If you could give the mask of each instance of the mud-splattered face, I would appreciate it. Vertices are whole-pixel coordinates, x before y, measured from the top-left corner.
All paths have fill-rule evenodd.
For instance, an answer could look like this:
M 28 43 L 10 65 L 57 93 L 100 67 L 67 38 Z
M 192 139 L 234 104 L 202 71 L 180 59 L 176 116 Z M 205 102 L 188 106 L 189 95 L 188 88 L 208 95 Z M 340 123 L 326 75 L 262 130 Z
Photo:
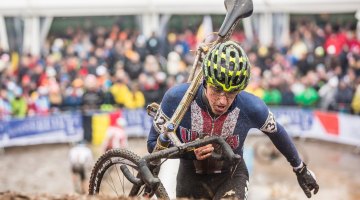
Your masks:
M 211 106 L 211 111 L 216 115 L 220 115 L 226 112 L 229 108 L 233 102 L 239 92 L 239 90 L 227 92 L 224 91 L 220 88 L 207 84 L 205 94 L 209 102 L 210 108 Z

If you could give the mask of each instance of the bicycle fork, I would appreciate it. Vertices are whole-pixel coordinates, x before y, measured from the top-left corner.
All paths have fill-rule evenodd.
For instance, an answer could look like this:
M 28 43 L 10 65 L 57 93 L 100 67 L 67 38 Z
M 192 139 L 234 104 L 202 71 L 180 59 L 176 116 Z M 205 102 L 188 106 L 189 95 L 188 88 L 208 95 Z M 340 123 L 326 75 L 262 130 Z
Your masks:
M 160 180 L 157 176 L 159 172 L 159 166 L 151 165 L 149 168 L 145 159 L 141 159 L 138 166 L 139 166 L 139 172 L 135 177 L 130 171 L 127 167 L 126 165 L 121 165 L 120 168 L 126 178 L 133 184 L 134 184 L 130 192 L 129 196 L 136 196 L 138 193 L 141 186 L 145 184 L 146 186 L 144 195 L 151 197 L 155 192 L 159 186 L 160 184 Z

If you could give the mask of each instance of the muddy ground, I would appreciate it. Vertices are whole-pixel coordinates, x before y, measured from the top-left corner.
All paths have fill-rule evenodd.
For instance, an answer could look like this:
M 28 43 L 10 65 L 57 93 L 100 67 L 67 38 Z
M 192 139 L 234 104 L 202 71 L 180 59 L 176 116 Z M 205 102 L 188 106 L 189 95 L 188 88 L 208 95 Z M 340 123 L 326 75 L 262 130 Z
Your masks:
M 59 199 L 110 199 L 106 197 L 90 197 L 77 194 L 75 187 L 72 181 L 70 167 L 68 160 L 68 152 L 70 148 L 70 144 L 49 144 L 47 145 L 41 145 L 22 147 L 15 147 L 3 149 L 0 154 L 0 199 L 42 199 L 46 200 Z M 311 199 L 318 200 L 356 200 L 360 199 L 360 155 L 354 147 L 312 140 L 308 140 L 299 144 L 305 147 L 309 158 L 308 165 L 316 174 L 320 186 L 320 190 L 318 194 Z M 253 156 L 253 144 L 261 140 L 265 140 L 268 138 L 256 136 L 252 136 L 247 140 L 245 149 L 247 162 L 251 173 L 250 186 L 250 194 L 249 199 L 254 200 L 296 200 L 307 199 L 298 185 L 296 178 L 286 160 L 282 158 L 270 164 L 264 164 L 257 161 Z M 146 151 L 145 149 L 146 145 L 144 138 L 134 138 L 129 140 L 129 148 L 140 155 L 145 155 Z M 95 159 L 101 154 L 100 147 L 92 147 Z M 88 174 L 92 170 L 89 167 Z

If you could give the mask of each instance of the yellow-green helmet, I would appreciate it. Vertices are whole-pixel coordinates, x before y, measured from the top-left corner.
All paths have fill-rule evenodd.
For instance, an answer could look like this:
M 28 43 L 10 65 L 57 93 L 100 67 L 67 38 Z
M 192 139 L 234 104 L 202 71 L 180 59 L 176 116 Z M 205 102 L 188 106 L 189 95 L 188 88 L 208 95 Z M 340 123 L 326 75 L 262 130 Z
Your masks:
M 239 90 L 244 90 L 248 84 L 250 77 L 250 64 L 246 54 L 239 44 L 233 41 L 225 41 L 227 42 L 217 44 L 211 49 L 210 49 L 205 58 L 202 65 L 203 72 L 206 83 L 213 85 L 217 87 L 221 87 L 223 90 L 227 92 Z

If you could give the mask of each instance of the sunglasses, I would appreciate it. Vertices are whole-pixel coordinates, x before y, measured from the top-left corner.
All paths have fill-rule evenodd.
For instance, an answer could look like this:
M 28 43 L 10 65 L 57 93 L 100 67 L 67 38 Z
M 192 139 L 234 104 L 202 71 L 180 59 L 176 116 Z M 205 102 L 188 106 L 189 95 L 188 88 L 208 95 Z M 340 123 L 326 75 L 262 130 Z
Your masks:
M 223 91 L 223 89 L 221 87 L 212 85 L 212 84 L 207 83 L 207 87 L 212 95 L 216 96 L 220 96 L 224 95 L 226 98 L 231 99 L 235 98 L 238 93 L 239 95 L 240 90 L 239 89 L 230 91 L 229 92 Z

